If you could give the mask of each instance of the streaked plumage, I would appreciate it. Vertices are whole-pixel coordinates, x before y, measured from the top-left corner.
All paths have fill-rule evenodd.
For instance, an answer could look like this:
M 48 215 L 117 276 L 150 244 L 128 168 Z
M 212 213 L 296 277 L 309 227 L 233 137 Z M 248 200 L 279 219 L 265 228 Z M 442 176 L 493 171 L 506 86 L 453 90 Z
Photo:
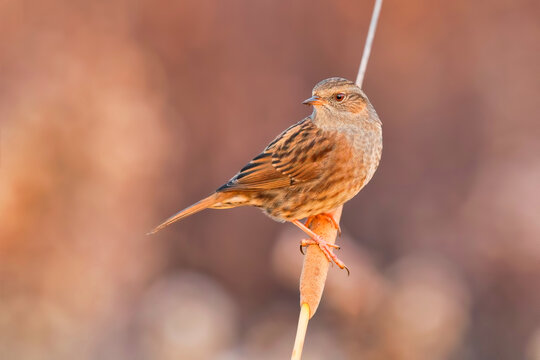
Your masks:
M 303 102 L 314 106 L 314 111 L 310 116 L 291 126 L 282 133 L 225 184 L 217 189 L 215 193 L 186 209 L 179 212 L 154 229 L 151 233 L 155 233 L 164 227 L 187 216 L 207 208 L 221 209 L 247 205 L 259 207 L 268 215 L 277 221 L 291 221 L 307 232 L 305 228 L 295 220 L 330 212 L 355 196 L 372 177 L 379 163 L 382 149 L 382 125 L 375 111 L 362 91 L 352 82 L 342 78 L 331 78 L 322 81 L 314 87 L 311 98 Z M 341 268 L 345 266 L 332 257 Z M 318 243 L 323 242 L 321 238 L 313 240 Z

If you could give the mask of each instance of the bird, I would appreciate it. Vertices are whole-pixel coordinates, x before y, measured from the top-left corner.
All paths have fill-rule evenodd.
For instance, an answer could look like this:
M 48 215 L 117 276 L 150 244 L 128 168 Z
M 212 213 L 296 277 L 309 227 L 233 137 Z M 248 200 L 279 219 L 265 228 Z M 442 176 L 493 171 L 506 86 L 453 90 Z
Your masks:
M 308 227 L 309 223 L 318 216 L 327 217 L 339 231 L 339 227 L 330 212 L 353 198 L 372 178 L 380 162 L 382 151 L 382 124 L 374 108 L 361 88 L 351 81 L 340 77 L 333 77 L 321 81 L 314 86 L 311 97 L 302 102 L 313 107 L 313 112 L 307 117 L 283 131 L 233 177 L 209 196 L 170 217 L 147 234 L 152 234 L 177 221 L 208 208 L 223 209 L 245 206 L 254 206 L 262 209 L 266 215 L 280 222 L 291 222 L 311 237 L 301 241 L 301 246 L 317 245 L 329 261 L 348 271 L 344 263 L 334 254 L 333 249 L 340 249 L 337 245 L 327 242 Z

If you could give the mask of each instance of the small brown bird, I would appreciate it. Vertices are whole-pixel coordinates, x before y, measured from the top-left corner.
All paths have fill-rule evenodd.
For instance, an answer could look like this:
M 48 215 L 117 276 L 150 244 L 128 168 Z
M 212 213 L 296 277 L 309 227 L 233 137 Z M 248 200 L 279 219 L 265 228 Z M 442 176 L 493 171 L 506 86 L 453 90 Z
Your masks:
M 302 103 L 314 106 L 313 114 L 285 130 L 231 179 L 208 197 L 172 216 L 149 233 L 152 234 L 174 222 L 207 208 L 222 209 L 248 205 L 259 207 L 269 216 L 278 221 L 290 221 L 309 235 L 310 239 L 302 241 L 301 246 L 318 245 L 328 259 L 343 269 L 345 265 L 335 255 L 331 249 L 339 246 L 328 243 L 298 220 L 306 218 L 309 223 L 315 216 L 327 216 L 339 227 L 329 213 L 355 196 L 370 180 L 378 167 L 382 150 L 382 125 L 373 107 L 364 93 L 354 82 L 336 77 L 321 81 L 314 87 L 311 97 Z

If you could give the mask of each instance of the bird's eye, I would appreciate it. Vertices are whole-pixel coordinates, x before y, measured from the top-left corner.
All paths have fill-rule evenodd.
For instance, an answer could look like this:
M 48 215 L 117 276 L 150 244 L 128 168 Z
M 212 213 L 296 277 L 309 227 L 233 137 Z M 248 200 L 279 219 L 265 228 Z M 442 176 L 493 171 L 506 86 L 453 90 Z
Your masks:
M 339 93 L 335 95 L 335 99 L 339 102 L 340 102 L 345 98 L 345 94 L 341 93 Z

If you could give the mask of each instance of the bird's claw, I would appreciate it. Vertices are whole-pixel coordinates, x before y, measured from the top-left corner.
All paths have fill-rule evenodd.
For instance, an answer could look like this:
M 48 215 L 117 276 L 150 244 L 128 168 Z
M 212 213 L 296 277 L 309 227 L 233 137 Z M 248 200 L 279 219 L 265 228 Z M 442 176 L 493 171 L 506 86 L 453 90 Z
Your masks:
M 303 239 L 300 244 L 300 249 L 301 253 L 305 255 L 303 248 L 312 245 L 317 245 L 331 264 L 334 265 L 334 263 L 341 269 L 346 269 L 349 276 L 350 272 L 346 265 L 332 252 L 332 249 L 336 249 L 338 250 L 342 248 L 335 244 L 330 243 L 326 241 L 319 237 L 315 239 L 311 238 L 312 239 Z

